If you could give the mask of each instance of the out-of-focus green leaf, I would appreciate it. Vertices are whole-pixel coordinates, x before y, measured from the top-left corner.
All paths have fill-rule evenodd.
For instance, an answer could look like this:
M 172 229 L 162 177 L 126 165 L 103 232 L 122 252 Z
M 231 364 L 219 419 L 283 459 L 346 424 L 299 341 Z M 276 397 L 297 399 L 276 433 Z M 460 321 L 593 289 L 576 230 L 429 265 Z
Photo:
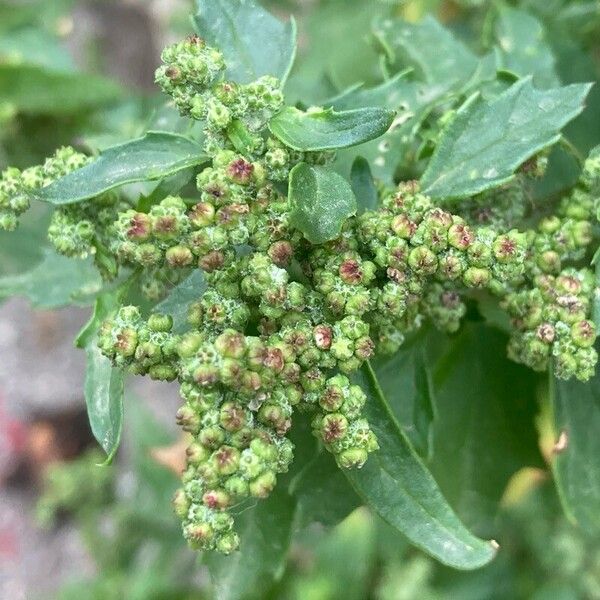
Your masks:
M 74 203 L 95 197 L 105 192 L 128 183 L 160 179 L 207 161 L 201 145 L 194 141 L 182 136 L 165 132 L 148 132 L 146 135 L 136 140 L 106 149 L 92 162 L 45 187 L 36 193 L 36 199 L 58 205 Z
M 371 584 L 370 578 L 375 560 L 375 519 L 366 509 L 361 508 L 350 515 L 324 538 L 318 542 L 314 550 L 313 564 L 310 570 L 302 572 L 302 576 L 292 582 L 292 598 L 302 599 L 325 598 L 329 600 L 363 600 L 368 597 Z
M 100 290 L 102 286 L 101 278 L 91 261 L 74 260 L 57 254 L 49 250 L 45 252 L 43 260 L 28 271 L 17 275 L 11 275 L 0 278 L 0 298 L 6 298 L 12 296 L 26 296 L 34 306 L 47 309 L 70 305 L 88 305 L 93 303 L 93 298 Z
M 246 508 L 236 517 L 236 527 L 241 539 L 240 550 L 229 556 L 223 556 L 212 552 L 204 557 L 214 584 L 214 598 L 220 600 L 262 600 L 272 585 L 282 574 L 291 537 L 295 511 L 295 502 L 280 485 L 266 500 L 258 501 L 255 506 Z
M 293 226 L 300 230 L 309 241 L 314 244 L 320 244 L 333 239 L 338 236 L 346 219 L 356 213 L 357 209 L 356 199 L 348 182 L 340 175 L 325 168 L 301 163 L 291 169 L 289 185 L 290 222 Z
M 409 23 L 401 20 L 387 19 L 380 20 L 375 23 L 373 32 L 392 67 L 396 71 L 407 66 L 413 67 L 423 81 L 449 89 L 466 83 L 476 72 L 479 67 L 479 59 L 461 42 L 435 19 L 429 15 L 417 23 Z
M 556 445 L 552 465 L 553 473 L 563 507 L 568 517 L 590 535 L 600 535 L 600 437 L 597 433 L 600 429 L 600 376 L 597 372 L 590 382 L 582 383 L 574 380 L 566 381 L 551 378 L 550 393 L 553 410 Z
M 378 138 L 388 130 L 394 118 L 394 113 L 388 110 L 380 108 L 364 108 L 340 112 L 336 112 L 332 109 L 311 109 L 306 112 L 301 111 L 293 107 L 287 107 L 272 119 L 269 125 L 271 132 L 286 145 L 296 150 L 303 151 L 314 151 L 329 150 L 354 146 Z
M 123 94 L 118 85 L 106 79 L 93 75 L 49 70 L 41 66 L 22 64 L 0 64 L 0 98 L 16 107 L 19 112 L 30 114 L 44 114 L 63 115 L 77 111 L 82 111 L 101 106 L 117 100 Z
M 492 560 L 496 552 L 493 544 L 473 536 L 460 521 L 444 498 L 435 481 L 402 432 L 384 396 L 371 367 L 367 363 L 355 378 L 369 398 L 365 408 L 366 416 L 379 442 L 380 450 L 373 453 L 361 469 L 344 471 L 359 494 L 372 510 L 410 539 L 413 543 L 445 564 L 464 570 L 479 568 Z
M 466 324 L 458 336 L 433 342 L 438 353 L 442 347 L 443 352 L 433 368 L 435 418 L 432 433 L 433 449 L 431 458 L 428 463 L 445 496 L 468 526 L 487 532 L 498 510 L 500 500 L 512 475 L 524 467 L 543 467 L 535 425 L 537 413 L 536 391 L 538 380 L 532 371 L 505 358 L 507 338 L 503 333 L 483 324 Z
M 497 59 L 499 67 L 510 71 L 522 77 L 531 75 L 536 86 L 543 87 L 554 87 L 561 84 L 555 70 L 555 60 L 551 48 L 546 39 L 546 33 L 540 21 L 526 11 L 506 6 L 501 4 L 495 27 L 495 35 L 498 45 Z
M 254 0 L 196 0 L 197 12 L 193 19 L 196 31 L 209 43 L 223 52 L 227 66 L 226 73 L 228 77 L 239 83 L 247 83 L 266 75 L 274 76 L 285 82 L 293 63 L 296 50 L 296 24 L 292 17 L 288 23 L 283 23 L 266 11 Z
M 436 199 L 462 198 L 500 185 L 510 180 L 518 166 L 539 151 L 557 142 L 560 138 L 560 130 L 583 110 L 584 100 L 591 86 L 587 84 L 578 84 L 542 91 L 534 89 L 530 78 L 524 78 L 495 99 L 487 102 L 476 94 L 466 101 L 442 133 L 439 143 L 421 180 L 423 191 Z

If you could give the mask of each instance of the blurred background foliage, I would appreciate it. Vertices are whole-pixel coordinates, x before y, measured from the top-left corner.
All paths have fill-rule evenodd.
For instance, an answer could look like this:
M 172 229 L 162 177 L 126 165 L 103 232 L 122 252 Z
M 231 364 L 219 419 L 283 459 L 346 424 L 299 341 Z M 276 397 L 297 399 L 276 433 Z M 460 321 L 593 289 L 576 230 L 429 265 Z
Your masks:
M 546 411 L 537 420 L 538 439 L 525 439 L 517 432 L 492 427 L 500 410 L 522 410 L 511 402 L 515 390 L 498 390 L 497 398 L 480 398 L 469 370 L 469 354 L 503 356 L 503 334 L 478 323 L 463 333 L 465 355 L 448 362 L 427 386 L 450 380 L 471 408 L 469 429 L 461 422 L 452 422 L 453 408 L 437 398 L 444 418 L 435 421 L 431 407 L 413 402 L 410 391 L 423 381 L 402 381 L 407 401 L 397 408 L 399 421 L 429 464 L 459 515 L 481 535 L 493 533 L 502 543 L 497 559 L 488 567 L 469 574 L 445 568 L 418 551 L 362 507 L 343 478 L 329 481 L 346 505 L 327 508 L 311 497 L 310 473 L 302 473 L 306 490 L 287 561 L 259 586 L 243 586 L 244 574 L 233 568 L 229 587 L 214 589 L 204 566 L 185 546 L 168 504 L 176 482 L 179 446 L 140 402 L 128 401 L 127 449 L 114 466 L 98 468 L 101 457 L 90 449 L 69 462 L 54 461 L 45 471 L 36 517 L 45 528 L 75 524 L 97 568 L 95 577 L 82 579 L 75 573 L 61 585 L 58 598 L 122 599 L 253 598 L 303 600 L 395 600 L 529 598 L 537 600 L 600 599 L 600 542 L 567 522 L 547 470 L 552 444 Z M 37 164 L 56 147 L 68 143 L 93 153 L 140 134 L 153 124 L 176 123 L 177 117 L 151 85 L 161 45 L 188 32 L 193 1 L 151 2 L 52 0 L 16 2 L 0 1 L 0 167 Z M 578 81 L 598 81 L 600 72 L 600 3 L 596 0 L 524 0 L 509 2 L 482 0 L 273 0 L 263 3 L 280 16 L 296 15 L 300 31 L 298 59 L 286 90 L 290 102 L 317 103 L 340 94 L 357 83 L 379 84 L 386 72 L 384 40 L 373 33 L 377 19 L 402 18 L 413 23 L 433 14 L 478 57 L 495 53 L 509 73 L 534 74 L 536 85 L 546 87 Z M 38 207 L 28 214 L 17 234 L 0 234 L 0 275 L 7 277 L 42 261 L 48 211 Z M 567 128 L 566 135 L 578 154 L 584 155 L 600 138 L 600 86 L 594 86 L 585 113 Z M 395 362 L 377 366 L 384 387 L 386 370 L 397 375 L 404 361 L 418 361 L 409 344 Z M 554 156 L 554 171 L 569 182 L 569 155 Z M 488 369 L 515 369 L 515 381 L 525 376 L 520 368 L 498 359 Z M 403 175 L 418 167 L 418 152 L 399 169 Z M 438 357 L 444 353 L 444 339 L 429 340 Z M 525 426 L 537 417 L 525 411 L 519 416 Z M 470 443 L 481 463 L 461 451 Z M 312 466 L 321 474 L 332 466 L 326 461 Z M 411 157 L 415 149 L 399 145 L 403 157 Z M 544 407 L 545 386 L 536 380 L 541 402 Z M 311 515 L 326 525 L 309 525 Z M 436 47 L 422 49 L 435 57 Z M 534 466 L 518 470 L 523 461 Z

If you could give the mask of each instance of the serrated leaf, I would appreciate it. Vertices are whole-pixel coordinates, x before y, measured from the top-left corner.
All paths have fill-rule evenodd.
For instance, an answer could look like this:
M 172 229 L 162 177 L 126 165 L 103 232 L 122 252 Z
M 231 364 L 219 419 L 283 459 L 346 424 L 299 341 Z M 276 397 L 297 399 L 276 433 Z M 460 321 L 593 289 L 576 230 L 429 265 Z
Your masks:
M 42 66 L 11 64 L 0 64 L 0 97 L 3 101 L 13 105 L 21 112 L 35 115 L 44 114 L 66 115 L 73 112 L 86 110 L 110 103 L 122 96 L 121 88 L 109 80 L 96 76 L 87 74 L 49 70 Z
M 429 15 L 417 23 L 409 23 L 401 20 L 385 19 L 375 22 L 373 33 L 386 53 L 388 60 L 394 69 L 409 66 L 414 68 L 421 79 L 428 83 L 442 86 L 446 90 L 460 85 L 469 80 L 479 67 L 479 59 L 448 30 L 435 19 Z
M 198 269 L 193 272 L 190 276 L 171 290 L 168 296 L 154 307 L 153 311 L 164 314 L 170 314 L 173 318 L 173 330 L 178 333 L 186 330 L 187 312 L 190 303 L 199 300 L 206 287 L 205 279 L 202 271 Z
M 436 417 L 432 426 L 432 454 L 428 464 L 445 496 L 468 526 L 477 528 L 479 532 L 489 531 L 510 477 L 525 467 L 543 467 L 535 425 L 538 406 L 536 400 L 537 378 L 532 371 L 509 360 L 506 356 L 507 336 L 491 327 L 475 323 L 467 323 L 458 335 L 450 338 L 439 336 L 430 342 L 440 354 L 433 368 L 434 398 Z
M 6 298 L 12 296 L 24 296 L 28 298 L 34 307 L 47 309 L 70 305 L 88 305 L 93 303 L 93 298 L 100 290 L 102 286 L 101 278 L 90 260 L 76 260 L 59 255 L 47 249 L 42 260 L 28 271 L 20 274 L 7 276 L 0 278 L 0 298 Z
M 291 539 L 295 508 L 294 500 L 279 485 L 266 500 L 257 501 L 257 505 L 244 509 L 236 518 L 236 529 L 240 536 L 240 550 L 229 556 L 224 556 L 213 553 L 207 554 L 205 559 L 214 585 L 214 599 L 219 600 L 257 600 L 265 598 L 267 592 L 277 578 L 281 576 L 286 559 L 287 552 Z
M 510 71 L 522 77 L 531 75 L 535 84 L 544 87 L 550 87 L 560 85 L 560 81 L 555 70 L 555 60 L 550 46 L 546 38 L 546 33 L 541 23 L 533 16 L 526 11 L 502 5 L 499 9 L 498 19 L 495 24 L 495 35 L 498 45 L 497 59 L 499 68 Z
M 380 108 L 364 108 L 340 112 L 330 109 L 314 108 L 305 112 L 293 107 L 286 107 L 270 121 L 269 126 L 271 133 L 288 146 L 299 151 L 319 151 L 350 147 L 378 138 L 388 130 L 394 119 L 394 112 Z
M 217 47 L 224 55 L 227 66 L 226 76 L 239 83 L 248 83 L 266 75 L 277 77 L 284 83 L 288 76 L 294 60 L 296 51 L 296 24 L 293 18 L 287 23 L 281 22 L 253 0 L 196 0 L 197 12 L 193 19 L 194 26 L 198 34 L 211 45 Z
M 309 241 L 314 244 L 320 244 L 333 239 L 339 235 L 345 220 L 356 213 L 357 208 L 356 199 L 348 182 L 340 175 L 325 168 L 301 163 L 292 168 L 289 184 L 290 224 L 302 232 Z
M 550 395 L 552 404 L 556 445 L 552 461 L 552 470 L 563 508 L 570 519 L 591 536 L 600 534 L 600 438 L 598 434 L 600 427 L 600 376 L 598 372 L 589 382 L 583 383 L 574 380 L 566 381 L 551 378 Z
M 469 196 L 500 185 L 510 180 L 515 170 L 527 159 L 560 139 L 560 130 L 583 110 L 585 98 L 590 89 L 591 84 L 576 84 L 544 91 L 535 90 L 529 77 L 516 83 L 498 97 L 488 102 L 475 94 L 466 101 L 443 132 L 437 147 L 421 180 L 421 186 L 425 193 L 437 199 L 455 199 Z
M 86 355 L 86 369 L 84 391 L 88 416 L 92 433 L 107 455 L 106 464 L 111 462 L 118 448 L 122 431 L 124 380 L 122 370 L 113 368 L 109 359 L 102 354 L 97 344 L 98 332 L 102 323 L 118 305 L 118 291 L 113 291 L 99 296 L 96 300 L 93 313 L 89 320 L 79 333 L 75 341 L 77 347 L 85 349 Z
M 465 570 L 479 568 L 492 560 L 496 552 L 492 543 L 473 536 L 463 525 L 444 498 L 435 481 L 402 432 L 380 388 L 372 368 L 366 363 L 355 378 L 367 395 L 366 416 L 378 439 L 380 449 L 371 455 L 362 469 L 344 471 L 359 494 L 372 509 L 387 522 L 409 538 L 411 542 L 446 565 Z
M 35 196 L 38 200 L 57 205 L 74 203 L 95 197 L 105 192 L 128 183 L 160 179 L 167 177 L 184 169 L 206 162 L 207 158 L 200 144 L 183 136 L 164 132 L 149 132 L 141 138 L 106 149 L 91 163 L 61 178 L 37 192 Z
M 358 204 L 359 212 L 367 210 L 373 210 L 377 208 L 379 202 L 377 189 L 372 175 L 368 161 L 364 158 L 359 156 L 354 161 L 351 168 L 350 176 L 352 188 Z

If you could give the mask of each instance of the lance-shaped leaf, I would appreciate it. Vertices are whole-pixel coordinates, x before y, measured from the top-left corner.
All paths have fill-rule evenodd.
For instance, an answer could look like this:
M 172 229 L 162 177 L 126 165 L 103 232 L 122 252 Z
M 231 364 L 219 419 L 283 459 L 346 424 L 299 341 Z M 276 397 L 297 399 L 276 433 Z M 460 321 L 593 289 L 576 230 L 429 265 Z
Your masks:
M 73 304 L 78 305 L 88 305 L 93 304 L 93 298 L 100 290 L 102 286 L 102 281 L 97 271 L 90 260 L 82 261 L 68 258 L 47 250 L 42 260 L 26 272 L 16 275 L 11 275 L 0 278 L 0 299 L 12 296 L 26 296 L 35 307 L 50 309 Z
M 356 213 L 357 209 L 356 199 L 349 183 L 340 175 L 326 168 L 300 163 L 293 168 L 290 174 L 289 188 L 290 218 L 291 225 L 301 231 L 312 244 L 320 244 L 333 239 L 338 236 L 346 219 Z
M 552 462 L 552 468 L 562 505 L 569 518 L 583 529 L 592 535 L 600 535 L 600 437 L 597 433 L 600 429 L 600 376 L 597 372 L 591 381 L 584 383 L 572 380 L 566 381 L 551 378 L 550 392 L 554 416 L 554 424 L 556 440 Z
M 88 416 L 92 433 L 107 455 L 106 465 L 111 462 L 119 446 L 123 421 L 123 398 L 124 386 L 123 371 L 114 368 L 108 358 L 103 355 L 97 345 L 97 337 L 99 328 L 102 323 L 117 306 L 118 293 L 114 292 L 101 295 L 97 298 L 92 316 L 89 321 L 81 330 L 76 340 L 76 346 L 85 349 L 87 358 L 84 391 Z
M 500 185 L 512 179 L 515 170 L 527 159 L 560 139 L 560 130 L 583 110 L 585 98 L 590 89 L 591 84 L 578 84 L 542 91 L 534 89 L 530 77 L 517 82 L 498 97 L 488 102 L 475 94 L 465 102 L 445 129 L 421 181 L 423 191 L 436 199 L 462 198 Z
M 283 23 L 266 11 L 254 0 L 196 0 L 197 12 L 193 19 L 194 26 L 198 34 L 210 44 L 218 48 L 224 55 L 227 67 L 226 72 L 227 77 L 239 83 L 248 83 L 266 75 L 274 76 L 285 82 L 293 64 L 296 50 L 296 25 L 293 18 L 287 23 Z
M 366 416 L 378 439 L 380 450 L 371 455 L 362 469 L 346 471 L 347 476 L 361 497 L 376 513 L 406 536 L 416 545 L 446 565 L 461 569 L 476 569 L 490 562 L 496 553 L 496 543 L 475 538 L 463 525 L 444 498 L 435 481 L 402 432 L 391 411 L 370 365 L 366 364 L 355 378 L 367 395 Z
M 133 141 L 106 149 L 92 162 L 61 178 L 38 191 L 35 197 L 42 201 L 57 205 L 74 203 L 91 198 L 122 185 L 135 182 L 162 179 L 184 169 L 206 162 L 207 158 L 200 144 L 183 136 L 164 132 L 149 132 L 145 135 Z
M 298 151 L 314 151 L 329 150 L 354 146 L 374 139 L 381 136 L 388 130 L 394 119 L 394 112 L 380 108 L 366 108 L 337 112 L 332 109 L 314 108 L 304 112 L 293 107 L 287 107 L 272 119 L 269 125 L 271 132 L 286 145 Z

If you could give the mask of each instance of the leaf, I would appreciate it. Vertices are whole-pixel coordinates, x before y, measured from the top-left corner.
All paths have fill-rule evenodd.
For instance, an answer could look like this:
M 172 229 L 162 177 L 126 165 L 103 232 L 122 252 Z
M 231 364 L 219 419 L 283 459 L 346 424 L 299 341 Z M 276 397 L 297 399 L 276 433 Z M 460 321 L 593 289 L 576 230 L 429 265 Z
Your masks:
M 560 499 L 566 514 L 570 519 L 590 535 L 597 536 L 600 532 L 600 438 L 598 434 L 600 427 L 600 375 L 598 371 L 591 381 L 583 383 L 574 380 L 566 381 L 551 378 L 550 394 L 553 410 L 556 445 L 552 462 L 552 468 Z
M 379 441 L 380 450 L 371 455 L 362 469 L 344 471 L 358 493 L 377 514 L 409 538 L 411 542 L 446 565 L 461 569 L 473 569 L 481 567 L 492 560 L 496 551 L 494 543 L 482 540 L 472 535 L 460 521 L 442 495 L 435 481 L 402 432 L 389 407 L 370 365 L 365 364 L 356 378 L 368 397 L 366 416 Z
M 375 210 L 379 202 L 377 190 L 370 168 L 368 161 L 364 158 L 359 156 L 355 160 L 352 165 L 350 177 L 352 188 L 358 204 L 359 212 L 367 210 Z
M 85 349 L 87 358 L 84 391 L 88 416 L 93 435 L 106 453 L 107 457 L 105 464 L 111 464 L 119 444 L 122 430 L 124 381 L 122 371 L 112 367 L 110 360 L 103 355 L 98 347 L 97 342 L 98 331 L 102 323 L 118 305 L 119 291 L 113 291 L 101 295 L 97 298 L 92 316 L 77 336 L 75 343 L 77 347 Z
M 537 413 L 536 390 L 539 380 L 532 371 L 509 360 L 506 356 L 507 335 L 481 323 L 467 323 L 457 336 L 444 339 L 439 336 L 429 341 L 440 355 L 433 368 L 434 400 L 436 418 L 432 426 L 433 453 L 427 464 L 446 497 L 466 524 L 480 532 L 489 531 L 510 478 L 524 467 L 543 467 L 535 424 Z
M 173 319 L 173 328 L 175 332 L 180 333 L 186 329 L 187 321 L 187 311 L 190 303 L 198 300 L 206 288 L 206 284 L 202 270 L 197 269 L 188 277 L 182 282 L 172 289 L 168 296 L 155 306 L 153 310 L 159 313 L 172 315 Z
M 323 167 L 313 166 L 301 162 L 293 168 L 290 174 L 289 188 L 290 218 L 291 225 L 301 231 L 312 244 L 320 244 L 333 239 L 338 236 L 346 219 L 356 213 L 357 209 L 356 199 L 348 182 L 340 175 Z
M 227 66 L 226 76 L 239 83 L 249 83 L 262 76 L 269 75 L 279 78 L 283 85 L 289 74 L 296 54 L 296 23 L 292 17 L 289 22 L 284 24 L 265 10 L 254 0 L 195 0 L 198 11 L 193 18 L 194 26 L 198 34 L 211 45 L 217 47 L 224 55 Z
M 49 70 L 44 67 L 34 65 L 0 64 L 0 97 L 3 101 L 16 106 L 19 112 L 31 114 L 50 114 L 65 115 L 73 112 L 86 110 L 115 101 L 123 94 L 121 88 L 109 80 L 93 75 Z
M 50 70 L 70 72 L 75 71 L 75 66 L 69 53 L 61 43 L 58 37 L 40 28 L 29 26 L 6 32 L 0 36 L 0 62 L 15 65 L 36 65 Z
M 435 393 L 433 387 L 431 367 L 427 362 L 424 347 L 428 339 L 418 335 L 414 340 L 405 343 L 400 350 L 390 357 L 381 358 L 372 364 L 378 381 L 384 395 L 388 399 L 391 410 L 402 428 L 403 432 L 420 455 L 425 458 L 430 457 L 432 450 L 432 437 L 435 407 Z M 396 392 L 399 388 L 403 391 L 399 396 Z
M 560 129 L 583 110 L 585 98 L 590 89 L 590 84 L 576 84 L 544 91 L 534 89 L 529 77 L 516 83 L 498 97 L 486 103 L 477 95 L 471 96 L 460 108 L 453 119 L 443 131 L 437 147 L 421 180 L 421 185 L 425 193 L 435 198 L 446 199 L 466 197 L 500 185 L 510 180 L 515 170 L 530 157 L 560 140 Z
M 287 551 L 291 540 L 295 504 L 292 498 L 279 485 L 266 500 L 258 501 L 256 505 L 243 511 L 236 519 L 236 529 L 241 537 L 240 549 L 230 556 L 223 556 L 212 552 L 204 557 L 214 585 L 214 600 L 238 600 L 263 599 L 275 580 L 281 576 L 286 560 Z
M 296 527 L 302 528 L 316 522 L 326 526 L 336 525 L 362 503 L 335 462 L 331 454 L 321 449 L 316 457 L 312 459 L 293 481 L 290 487 L 290 493 L 297 499 L 297 506 Z
M 26 296 L 35 307 L 49 309 L 73 304 L 80 305 L 88 305 L 93 303 L 92 297 L 100 291 L 102 284 L 101 278 L 91 261 L 76 260 L 59 255 L 46 249 L 43 260 L 24 273 L 0 278 L 0 298 L 6 298 L 12 296 Z
M 292 107 L 286 107 L 270 121 L 269 126 L 271 133 L 288 146 L 299 151 L 319 151 L 350 147 L 378 138 L 386 132 L 392 123 L 394 116 L 392 111 L 379 108 L 364 108 L 340 112 L 336 112 L 332 109 L 314 108 L 304 112 Z
M 94 341 L 86 349 L 87 360 L 84 390 L 88 416 L 91 428 L 95 438 L 107 454 L 106 464 L 111 464 L 119 444 L 121 435 L 123 418 L 123 392 L 124 388 L 123 375 L 121 371 L 113 368 L 109 360 L 102 354 Z
M 105 150 L 91 163 L 61 178 L 37 192 L 36 199 L 58 205 L 74 203 L 94 197 L 122 185 L 134 182 L 161 179 L 177 172 L 207 161 L 201 145 L 185 137 L 165 132 L 149 132 L 143 137 Z
M 479 67 L 479 59 L 448 30 L 432 17 L 428 15 L 418 23 L 410 23 L 399 20 L 385 19 L 377 21 L 374 27 L 374 35 L 384 50 L 390 63 L 395 70 L 408 66 L 412 67 L 416 70 L 418 77 L 428 83 L 438 85 L 447 90 L 460 85 L 469 80 Z
M 498 67 L 510 71 L 522 77 L 532 75 L 535 85 L 543 87 L 550 87 L 560 85 L 560 81 L 555 70 L 555 60 L 550 46 L 546 38 L 546 33 L 541 23 L 536 18 L 525 11 L 507 6 L 501 5 L 495 27 L 495 37 L 498 43 L 497 53 Z

